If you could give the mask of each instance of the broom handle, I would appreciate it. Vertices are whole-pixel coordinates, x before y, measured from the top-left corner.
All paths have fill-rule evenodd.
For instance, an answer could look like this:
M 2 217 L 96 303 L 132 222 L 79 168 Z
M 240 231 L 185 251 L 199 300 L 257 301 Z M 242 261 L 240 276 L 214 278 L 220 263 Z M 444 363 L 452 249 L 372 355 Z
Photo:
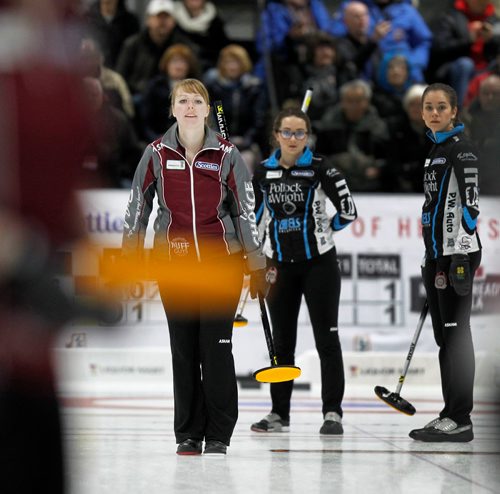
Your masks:
M 221 99 L 214 102 L 215 115 L 218 127 L 220 133 L 224 139 L 229 140 L 229 132 L 227 122 L 225 118 L 225 115 Z
M 399 379 L 399 381 L 395 391 L 396 394 L 399 395 L 401 391 L 406 375 L 412 359 L 413 354 L 421 332 L 424 323 L 428 312 L 428 303 L 426 298 L 419 319 L 416 330 L 413 337 L 406 359 L 403 371 Z
M 272 366 L 278 365 L 274 347 L 270 325 L 264 298 L 259 291 L 258 298 L 260 307 L 261 315 L 262 322 L 265 336 L 268 350 L 271 363 Z
M 241 298 L 237 313 L 238 315 L 242 315 L 243 313 L 244 308 L 245 308 L 249 293 L 249 286 L 248 286 L 244 289 L 245 291 L 243 297 Z
M 307 113 L 312 98 L 313 90 L 312 88 L 308 88 L 305 93 L 304 96 L 301 107 L 301 111 L 305 113 Z

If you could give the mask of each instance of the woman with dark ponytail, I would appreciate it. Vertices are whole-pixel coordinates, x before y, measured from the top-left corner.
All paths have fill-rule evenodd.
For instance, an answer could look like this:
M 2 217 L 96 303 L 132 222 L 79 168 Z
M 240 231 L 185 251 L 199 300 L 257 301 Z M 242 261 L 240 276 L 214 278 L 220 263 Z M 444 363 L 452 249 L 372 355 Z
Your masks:
M 473 407 L 473 388 L 475 368 L 475 358 L 470 326 L 470 318 L 472 302 L 472 281 L 481 259 L 481 245 L 476 228 L 479 213 L 478 200 L 478 184 L 479 160 L 477 150 L 464 134 L 464 125 L 457 120 L 457 96 L 455 90 L 448 85 L 437 83 L 426 87 L 422 99 L 422 117 L 429 130 L 427 134 L 433 144 L 424 165 L 424 186 L 425 200 L 422 211 L 422 222 L 425 253 L 422 269 L 422 274 L 431 316 L 435 340 L 439 348 L 439 359 L 444 407 L 438 416 L 421 429 L 411 430 L 410 435 L 413 439 L 428 442 L 470 442 L 474 437 L 470 414 Z

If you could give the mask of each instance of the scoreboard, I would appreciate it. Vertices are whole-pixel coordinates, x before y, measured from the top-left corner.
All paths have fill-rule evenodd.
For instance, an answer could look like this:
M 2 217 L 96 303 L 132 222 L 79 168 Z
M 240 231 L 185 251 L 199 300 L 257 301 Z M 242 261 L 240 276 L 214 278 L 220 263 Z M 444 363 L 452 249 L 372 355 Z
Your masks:
M 341 301 L 340 305 L 341 309 L 340 318 L 343 326 L 404 326 L 404 310 L 403 275 L 401 267 L 401 258 L 399 254 L 375 254 L 362 252 L 354 254 L 339 254 L 339 262 L 342 278 Z

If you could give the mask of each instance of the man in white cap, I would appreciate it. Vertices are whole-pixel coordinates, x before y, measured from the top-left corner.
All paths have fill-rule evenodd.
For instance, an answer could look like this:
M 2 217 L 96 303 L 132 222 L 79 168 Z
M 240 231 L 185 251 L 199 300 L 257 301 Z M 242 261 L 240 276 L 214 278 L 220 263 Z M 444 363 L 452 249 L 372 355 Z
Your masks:
M 182 43 L 189 44 L 189 40 L 179 33 L 175 20 L 172 14 L 174 10 L 173 0 L 151 0 L 146 9 L 146 27 L 139 33 L 127 38 L 123 46 L 117 61 L 116 69 L 125 79 L 137 104 L 150 79 L 159 73 L 159 62 L 164 51 L 171 45 L 175 43 Z

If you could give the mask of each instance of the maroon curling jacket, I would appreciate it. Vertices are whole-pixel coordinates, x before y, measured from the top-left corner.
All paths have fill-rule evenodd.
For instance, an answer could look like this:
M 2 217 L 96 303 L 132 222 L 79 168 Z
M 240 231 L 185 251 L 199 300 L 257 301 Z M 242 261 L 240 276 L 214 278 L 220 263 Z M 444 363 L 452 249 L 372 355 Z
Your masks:
M 137 167 L 126 212 L 122 245 L 124 256 L 135 255 L 143 248 L 148 220 L 153 208 L 153 199 L 157 195 L 158 205 L 157 216 L 154 225 L 154 250 L 158 259 L 195 258 L 199 261 L 240 252 L 246 257 L 248 270 L 262 269 L 265 265 L 265 259 L 262 255 L 254 213 L 255 197 L 249 172 L 237 148 L 210 128 L 205 127 L 205 143 L 191 163 L 186 160 L 184 149 L 177 140 L 177 124 L 173 124 L 163 137 L 148 145 Z

